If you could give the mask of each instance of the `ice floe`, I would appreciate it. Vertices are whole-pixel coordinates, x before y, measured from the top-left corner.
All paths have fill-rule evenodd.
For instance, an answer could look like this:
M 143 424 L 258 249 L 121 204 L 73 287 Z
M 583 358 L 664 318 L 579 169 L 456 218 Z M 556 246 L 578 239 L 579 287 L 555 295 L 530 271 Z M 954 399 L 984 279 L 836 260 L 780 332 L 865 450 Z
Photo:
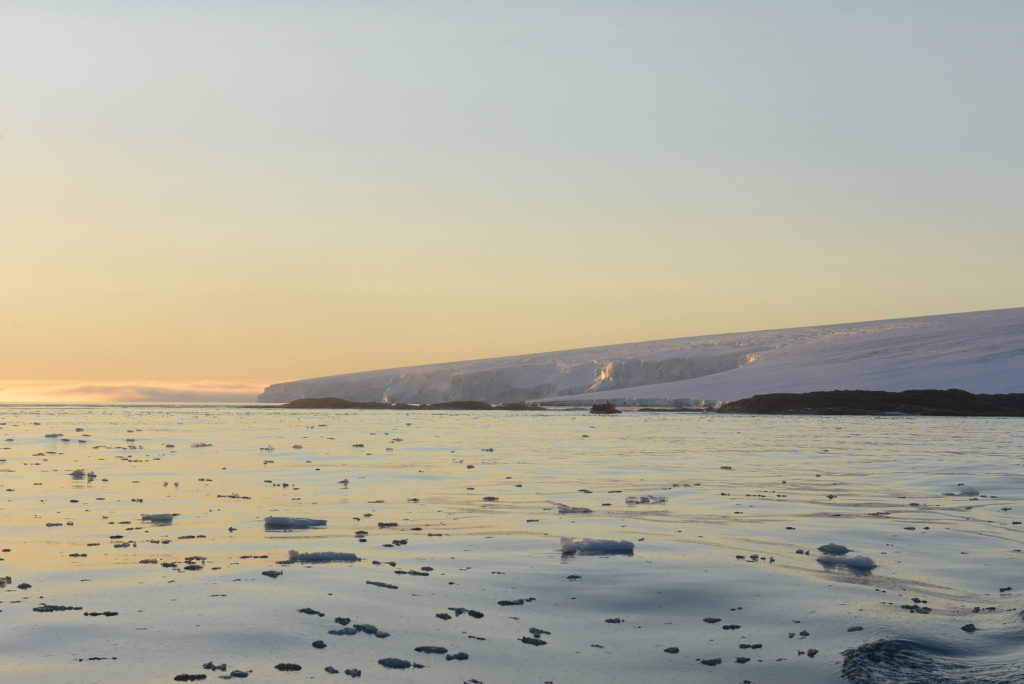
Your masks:
M 575 538 L 561 537 L 561 550 L 563 554 L 578 554 L 587 555 L 610 554 L 623 554 L 632 555 L 634 548 L 634 543 L 623 540 L 618 541 L 587 538 Z
M 333 552 L 327 551 L 302 553 L 295 550 L 289 550 L 289 560 L 295 562 L 355 562 L 360 560 L 355 554 L 344 552 Z
M 556 508 L 559 514 L 586 514 L 593 513 L 591 509 L 584 507 L 573 507 L 557 502 L 551 502 Z
M 168 524 L 172 522 L 174 517 L 178 515 L 177 513 L 158 513 L 156 514 L 142 514 L 141 520 L 161 524 Z
M 816 559 L 820 564 L 827 566 L 842 566 L 857 570 L 870 570 L 877 567 L 876 563 L 868 557 L 862 555 L 850 557 L 830 555 L 826 554 Z
M 295 517 L 273 516 L 264 517 L 264 524 L 266 529 L 304 529 L 314 527 L 325 526 L 328 522 L 322 519 L 318 519 Z
M 842 556 L 850 552 L 850 549 L 846 546 L 834 543 L 829 543 L 818 547 L 818 550 L 825 554 L 832 556 Z
M 638 496 L 628 496 L 625 501 L 626 505 L 649 504 L 657 504 L 666 503 L 667 499 L 666 497 L 657 495 L 642 495 Z

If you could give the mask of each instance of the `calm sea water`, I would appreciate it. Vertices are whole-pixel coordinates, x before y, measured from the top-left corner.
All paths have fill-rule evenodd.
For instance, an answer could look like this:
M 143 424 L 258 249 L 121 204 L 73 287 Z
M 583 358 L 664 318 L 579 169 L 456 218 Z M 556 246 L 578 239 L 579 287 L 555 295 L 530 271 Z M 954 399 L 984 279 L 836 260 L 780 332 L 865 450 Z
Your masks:
M 349 680 L 344 670 L 361 670 L 361 681 L 462 682 L 888 681 L 1007 682 L 1024 679 L 1024 524 L 1024 420 L 878 417 L 769 417 L 647 413 L 595 416 L 579 412 L 491 412 L 305 411 L 217 406 L 24 406 L 0 406 L 0 577 L 11 578 L 0 591 L 0 681 L 166 682 L 181 674 L 205 674 L 211 679 L 245 671 L 249 681 Z M 563 556 L 561 537 L 632 541 L 634 555 Z M 840 543 L 878 564 L 868 573 L 821 565 L 818 545 Z M 291 531 L 264 530 L 263 518 L 270 515 L 325 518 L 326 527 Z M 358 562 L 280 564 L 291 551 L 356 553 Z M 142 522 L 142 514 L 176 513 L 170 526 Z M 377 661 L 391 657 L 423 667 L 388 669 Z M 664 503 L 629 504 L 626 497 L 664 496 Z M 377 633 L 343 633 L 353 624 L 374 625 Z M 415 649 L 435 645 L 465 660 Z M 555 504 L 592 511 L 563 514 Z M 301 671 L 278 671 L 280 663 L 300 665 Z

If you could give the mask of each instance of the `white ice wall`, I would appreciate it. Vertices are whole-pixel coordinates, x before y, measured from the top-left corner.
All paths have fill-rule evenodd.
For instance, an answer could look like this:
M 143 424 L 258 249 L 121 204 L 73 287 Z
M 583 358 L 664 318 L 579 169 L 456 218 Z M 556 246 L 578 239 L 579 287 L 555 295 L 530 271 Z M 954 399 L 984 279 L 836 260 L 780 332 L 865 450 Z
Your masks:
M 1024 392 L 1024 308 L 675 339 L 341 375 L 269 385 L 259 399 L 263 402 L 284 402 L 299 398 L 334 396 L 352 400 L 424 403 L 468 399 L 494 403 L 543 399 L 584 404 L 600 400 L 662 405 L 690 401 L 727 401 L 765 392 L 859 389 L 959 388 L 974 392 Z

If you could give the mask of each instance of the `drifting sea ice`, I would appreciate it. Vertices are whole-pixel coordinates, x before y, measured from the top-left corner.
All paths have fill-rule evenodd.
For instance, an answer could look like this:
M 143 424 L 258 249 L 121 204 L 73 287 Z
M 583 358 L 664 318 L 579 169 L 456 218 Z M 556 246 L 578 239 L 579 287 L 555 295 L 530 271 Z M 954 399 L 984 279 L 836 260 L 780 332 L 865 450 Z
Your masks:
M 328 552 L 330 551 L 301 553 L 295 550 L 289 550 L 289 560 L 295 562 L 355 562 L 360 560 L 355 554 L 343 552 Z
M 824 555 L 816 559 L 821 565 L 830 566 L 844 566 L 851 569 L 867 571 L 873 569 L 877 566 L 873 560 L 865 556 L 859 556 L 849 557 L 828 555 Z
M 586 514 L 593 513 L 591 509 L 584 507 L 573 507 L 557 502 L 551 502 L 557 509 L 559 514 Z
M 144 514 L 141 516 L 141 520 L 156 523 L 161 523 L 168 524 L 172 522 L 174 516 L 179 515 L 175 513 L 159 513 L 157 514 Z
M 657 504 L 666 503 L 667 499 L 665 496 L 653 495 L 628 496 L 625 501 L 626 505 L 647 504 Z
M 842 556 L 850 552 L 850 549 L 846 546 L 834 543 L 829 543 L 818 547 L 818 550 L 825 554 L 832 556 Z
M 634 548 L 634 543 L 623 540 L 618 541 L 587 538 L 578 539 L 561 537 L 561 553 L 566 554 L 572 554 L 576 553 L 584 555 L 609 554 L 621 554 L 632 555 Z
M 629 679 L 657 684 L 685 681 L 918 681 L 1024 682 L 1019 596 L 997 590 L 1016 584 L 1022 498 L 1011 486 L 1001 487 L 996 500 L 941 496 L 969 484 L 981 489 L 1020 463 L 1024 426 L 1002 419 L 788 417 L 628 414 L 606 432 L 578 411 L 546 414 L 297 413 L 234 407 L 130 407 L 114 411 L 106 407 L 21 411 L 20 426 L 0 415 L 0 482 L 7 502 L 0 576 L 13 575 L 1 618 L 9 647 L 0 658 L 2 672 L 31 672 L 33 682 L 171 680 L 177 672 L 206 672 L 209 681 L 238 667 L 252 679 L 282 680 L 275 663 L 299 663 L 311 676 L 345 651 L 335 665 L 363 670 L 362 682 L 395 674 L 376 663 L 383 656 L 418 657 L 429 669 L 405 671 L 416 681 L 489 680 L 515 658 L 520 680 L 547 681 L 570 669 L 573 680 L 609 684 Z M 392 639 L 309 647 L 332 619 L 299 617 L 303 605 L 395 628 Z M 118 443 L 127 422 L 187 448 L 201 428 L 217 447 L 216 459 L 190 448 L 147 458 L 127 458 Z M 66 455 L 32 455 L 43 430 L 63 429 L 70 420 L 88 421 L 102 449 L 68 447 Z M 849 557 L 890 549 L 878 571 L 815 562 L 813 541 L 854 541 Z M 289 562 L 289 554 L 357 548 L 359 527 L 367 529 L 363 552 L 382 562 Z M 391 431 L 413 445 L 388 456 L 349 453 L 350 442 Z M 263 530 L 260 516 L 296 516 L 304 511 L 328 514 L 327 527 Z M 512 456 L 472 470 L 451 467 L 450 452 L 473 453 L 485 442 Z M 304 458 L 283 457 L 266 469 L 256 449 L 268 434 L 282 445 L 303 440 Z M 158 514 L 178 512 L 189 527 L 178 541 L 153 522 L 136 523 L 147 507 Z M 412 650 L 422 643 L 466 648 L 470 660 L 457 664 Z M 406 573 L 399 591 L 373 584 L 398 569 L 437 566 L 434 579 Z M 397 520 L 410 545 L 366 551 L 400 533 L 376 532 L 376 521 Z M 910 645 L 910 650 L 875 649 L 847 669 L 847 650 L 879 641 Z M 672 504 L 625 506 L 625 497 L 674 491 Z M 634 541 L 633 555 L 605 553 L 585 540 Z M 88 488 L 69 472 L 101 467 L 109 482 Z M 553 497 L 595 510 L 589 515 L 559 515 Z M 34 612 L 41 604 L 84 606 L 83 611 Z M 482 621 L 448 607 L 463 605 L 488 610 Z M 228 671 L 201 671 L 200 664 L 215 657 Z M 500 494 L 501 506 L 478 506 L 483 494 Z M 555 444 L 565 458 L 532 458 Z M 74 617 L 83 612 L 122 613 L 113 619 Z M 122 531 L 105 552 L 89 545 Z M 539 648 L 515 640 L 522 635 L 552 642 Z M 901 606 L 911 595 L 923 601 L 912 615 Z M 554 631 L 554 638 L 521 630 L 533 625 Z M 202 629 L 180 629 L 196 622 L 196 606 L 203 607 Z M 978 626 L 971 636 L 959 630 L 967 618 Z M 174 491 L 160 487 L 169 476 L 182 482 Z M 133 533 L 108 524 L 133 519 Z M 349 474 L 358 491 L 338 492 Z M 216 492 L 238 492 L 239 499 L 212 499 Z M 130 545 L 151 537 L 169 546 Z M 73 618 L 95 628 L 66 629 Z M 67 560 L 70 551 L 89 553 L 85 560 Z M 565 555 L 555 540 L 569 532 Z M 727 476 L 719 468 L 724 458 L 734 463 Z M 786 557 L 795 545 L 810 553 Z M 809 637 L 785 636 L 806 627 Z
M 321 519 L 316 519 L 295 517 L 269 516 L 264 519 L 265 528 L 270 529 L 302 529 L 321 526 L 325 526 L 328 521 Z

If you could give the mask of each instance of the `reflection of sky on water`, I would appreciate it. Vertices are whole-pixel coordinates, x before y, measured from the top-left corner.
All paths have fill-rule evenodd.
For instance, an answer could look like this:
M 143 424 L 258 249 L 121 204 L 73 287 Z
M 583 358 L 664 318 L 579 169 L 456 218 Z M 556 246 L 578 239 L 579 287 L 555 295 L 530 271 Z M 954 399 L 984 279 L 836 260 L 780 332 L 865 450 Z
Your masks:
M 852 610 L 859 621 L 892 620 L 875 592 L 923 597 L 943 620 L 966 605 L 999 605 L 1007 599 L 992 592 L 1018 569 L 1019 528 L 1012 525 L 1022 483 L 1014 471 L 1024 439 L 1020 420 L 625 414 L 613 422 L 574 412 L 511 414 L 287 411 L 216 406 L 8 407 L 0 420 L 0 487 L 4 498 L 2 574 L 33 583 L 32 595 L 96 608 L 144 611 L 142 622 L 108 622 L 103 629 L 154 629 L 186 619 L 176 598 L 205 602 L 224 593 L 236 600 L 206 618 L 221 636 L 261 615 L 270 621 L 319 595 L 358 596 L 387 614 L 393 601 L 426 601 L 422 617 L 401 617 L 411 629 L 432 631 L 436 612 L 455 600 L 476 605 L 536 596 L 530 606 L 542 627 L 566 621 L 564 630 L 584 634 L 571 618 L 581 610 L 628 613 L 655 640 L 684 644 L 666 610 L 721 612 L 712 595 L 745 606 L 743 624 L 752 629 L 774 619 L 760 588 L 772 586 L 784 611 L 811 610 L 843 640 Z M 634 556 L 561 556 L 560 538 L 632 541 Z M 821 566 L 817 546 L 838 542 L 878 564 L 873 571 Z M 278 566 L 291 552 L 357 554 L 360 562 Z M 267 529 L 267 516 L 322 518 L 326 525 L 305 529 Z M 277 583 L 258 609 L 243 601 L 255 580 Z M 404 571 L 438 567 L 410 596 Z M 370 580 L 400 585 L 394 597 L 382 596 Z M 572 595 L 578 598 L 560 618 L 549 612 Z M 978 497 L 945 496 L 965 486 L 977 488 Z M 192 572 L 183 570 L 185 558 L 205 558 Z M 593 512 L 561 515 L 556 504 Z M 167 520 L 142 521 L 143 514 L 174 514 Z M 155 601 L 164 616 L 157 620 L 145 606 Z M 276 581 L 260 574 L 268 569 L 284 569 Z M 79 469 L 97 477 L 71 477 Z

